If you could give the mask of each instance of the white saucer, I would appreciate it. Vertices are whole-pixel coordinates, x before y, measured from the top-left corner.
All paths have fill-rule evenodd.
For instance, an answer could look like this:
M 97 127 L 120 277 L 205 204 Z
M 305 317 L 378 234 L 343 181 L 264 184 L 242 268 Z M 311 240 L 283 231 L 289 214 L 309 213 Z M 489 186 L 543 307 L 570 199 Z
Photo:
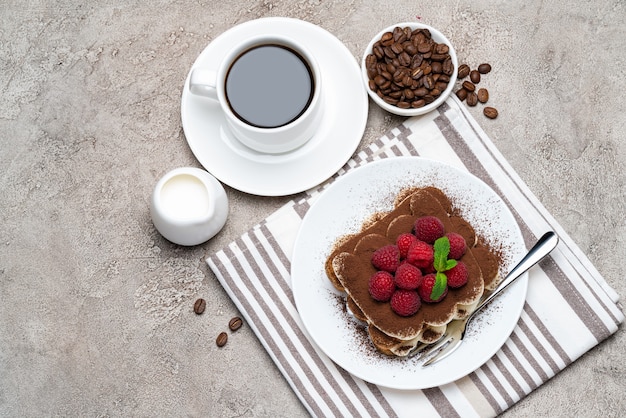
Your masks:
M 205 169 L 225 184 L 247 193 L 266 196 L 279 196 L 297 193 L 318 185 L 338 171 L 353 154 L 361 140 L 366 125 L 368 109 L 368 97 L 361 80 L 360 69 L 355 58 L 341 41 L 321 27 L 300 20 L 288 18 L 263 18 L 241 24 L 230 29 L 212 41 L 199 56 L 192 67 L 216 68 L 222 58 L 232 46 L 249 37 L 261 34 L 272 33 L 289 36 L 304 44 L 316 57 L 322 74 L 324 113 L 318 130 L 312 139 L 294 151 L 277 155 L 258 153 L 242 145 L 230 132 L 217 102 L 189 93 L 189 74 L 183 90 L 181 105 L 182 126 L 188 143 L 195 156 Z

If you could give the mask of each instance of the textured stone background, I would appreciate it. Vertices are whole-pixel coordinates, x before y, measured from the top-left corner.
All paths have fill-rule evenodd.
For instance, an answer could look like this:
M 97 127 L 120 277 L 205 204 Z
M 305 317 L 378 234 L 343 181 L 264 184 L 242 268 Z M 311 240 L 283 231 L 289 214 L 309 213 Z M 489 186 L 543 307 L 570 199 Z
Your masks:
M 199 166 L 185 142 L 180 119 L 181 86 L 193 61 L 212 39 L 237 23 L 268 16 L 289 16 L 316 23 L 341 39 L 358 60 L 370 38 L 386 25 L 416 19 L 439 28 L 454 43 L 460 60 L 474 66 L 487 60 L 495 69 L 482 82 L 491 92 L 490 103 L 501 111 L 498 120 L 486 120 L 477 106 L 471 112 L 528 185 L 622 296 L 626 295 L 622 262 L 626 257 L 625 227 L 626 87 L 626 3 L 622 0 L 598 0 L 593 2 L 480 0 L 447 2 L 383 1 L 284 1 L 224 2 L 168 0 L 145 1 L 3 0 L 0 5 L 0 416 L 304 416 L 306 412 L 247 326 L 231 336 L 228 346 L 218 350 L 213 340 L 237 311 L 203 260 L 279 207 L 289 198 L 255 197 L 227 188 L 232 210 L 224 230 L 207 244 L 187 249 L 170 244 L 157 233 L 149 219 L 148 204 L 153 185 L 166 172 L 179 166 Z M 626 337 L 622 326 L 619 332 L 505 413 L 510 417 L 543 416 L 626 416 Z M 372 106 L 362 147 L 403 120 Z M 191 307 L 198 296 L 209 302 L 205 315 L 195 317 Z

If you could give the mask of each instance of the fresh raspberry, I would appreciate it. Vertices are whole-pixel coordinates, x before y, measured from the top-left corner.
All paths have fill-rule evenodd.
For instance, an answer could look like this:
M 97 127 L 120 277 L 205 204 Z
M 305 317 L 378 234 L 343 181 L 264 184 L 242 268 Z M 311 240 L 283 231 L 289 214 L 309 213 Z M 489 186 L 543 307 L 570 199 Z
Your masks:
M 417 291 L 412 290 L 408 290 L 398 289 L 392 294 L 390 304 L 393 311 L 397 314 L 404 317 L 410 316 L 414 314 L 418 311 L 421 306 L 421 301 L 418 295 Z
M 400 259 L 400 254 L 397 246 L 393 245 L 388 245 L 378 249 L 372 254 L 371 261 L 374 266 L 379 270 L 386 271 L 390 273 L 394 273 L 399 265 Z
M 450 246 L 450 251 L 447 258 L 458 260 L 465 254 L 467 248 L 465 239 L 459 233 L 451 232 L 446 234 L 449 240 Z
M 466 284 L 468 280 L 468 271 L 466 266 L 463 262 L 459 261 L 455 267 L 446 271 L 445 274 L 447 277 L 447 283 L 449 287 L 454 288 L 458 288 Z
M 419 218 L 415 221 L 414 228 L 415 236 L 420 240 L 430 244 L 433 244 L 435 240 L 443 236 L 445 232 L 443 223 L 440 219 L 434 216 L 424 216 Z
M 422 283 L 418 289 L 419 296 L 422 300 L 429 303 L 438 302 L 444 298 L 447 293 L 447 286 L 443 293 L 438 299 L 434 300 L 431 298 L 433 289 L 435 285 L 436 281 L 436 274 L 428 274 L 423 277 Z
M 408 251 L 410 247 L 417 239 L 414 234 L 408 233 L 404 233 L 399 235 L 396 241 L 396 244 L 399 250 L 401 259 L 405 259 L 407 255 Z
M 381 302 L 385 302 L 389 301 L 396 288 L 394 282 L 394 278 L 389 272 L 383 271 L 378 271 L 372 275 L 369 281 L 369 292 L 372 297 L 376 300 Z
M 412 244 L 408 251 L 406 260 L 411 264 L 421 269 L 425 269 L 430 267 L 433 263 L 434 259 L 434 251 L 432 247 L 428 244 L 419 240 Z
M 418 288 L 421 283 L 422 279 L 422 275 L 421 270 L 409 263 L 405 263 L 400 265 L 396 271 L 395 276 L 395 283 L 398 288 L 408 290 L 414 290 Z

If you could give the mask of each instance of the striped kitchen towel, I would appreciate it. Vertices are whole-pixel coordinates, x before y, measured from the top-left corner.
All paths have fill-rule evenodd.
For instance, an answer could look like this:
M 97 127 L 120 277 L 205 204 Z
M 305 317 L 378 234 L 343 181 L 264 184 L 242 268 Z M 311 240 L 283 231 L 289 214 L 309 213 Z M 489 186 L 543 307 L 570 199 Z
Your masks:
M 614 333 L 624 318 L 617 295 L 578 247 L 522 181 L 460 102 L 453 94 L 436 112 L 406 120 L 352 159 L 332 178 L 323 184 L 299 195 L 232 243 L 206 259 L 210 267 L 304 405 L 313 416 L 471 416 L 484 417 L 497 415 L 521 399 L 593 347 Z M 290 259 L 300 224 L 311 204 L 339 176 L 359 166 L 378 159 L 412 155 L 438 160 L 470 172 L 488 184 L 508 205 L 518 222 L 528 249 L 547 230 L 552 229 L 560 236 L 560 243 L 548 258 L 530 271 L 527 299 L 519 322 L 504 346 L 485 364 L 467 376 L 443 386 L 419 390 L 398 390 L 374 385 L 351 375 L 334 363 L 308 339 L 294 303 L 290 278 Z

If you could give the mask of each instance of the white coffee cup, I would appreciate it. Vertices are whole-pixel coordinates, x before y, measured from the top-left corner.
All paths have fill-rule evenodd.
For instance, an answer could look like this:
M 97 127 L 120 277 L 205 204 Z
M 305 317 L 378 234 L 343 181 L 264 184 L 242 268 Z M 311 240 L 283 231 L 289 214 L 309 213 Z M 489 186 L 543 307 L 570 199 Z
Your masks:
M 168 240 L 178 245 L 191 246 L 201 244 L 216 235 L 223 227 L 228 216 L 229 208 L 227 196 L 221 183 L 206 171 L 192 167 L 182 167 L 171 171 L 164 175 L 155 186 L 152 196 L 150 210 L 151 216 L 156 229 Z
M 288 152 L 300 147 L 313 137 L 322 116 L 322 94 L 320 70 L 314 57 L 303 45 L 287 37 L 269 34 L 249 38 L 230 50 L 215 69 L 198 67 L 192 69 L 189 81 L 190 92 L 218 101 L 231 131 L 238 140 L 255 151 L 274 154 Z

